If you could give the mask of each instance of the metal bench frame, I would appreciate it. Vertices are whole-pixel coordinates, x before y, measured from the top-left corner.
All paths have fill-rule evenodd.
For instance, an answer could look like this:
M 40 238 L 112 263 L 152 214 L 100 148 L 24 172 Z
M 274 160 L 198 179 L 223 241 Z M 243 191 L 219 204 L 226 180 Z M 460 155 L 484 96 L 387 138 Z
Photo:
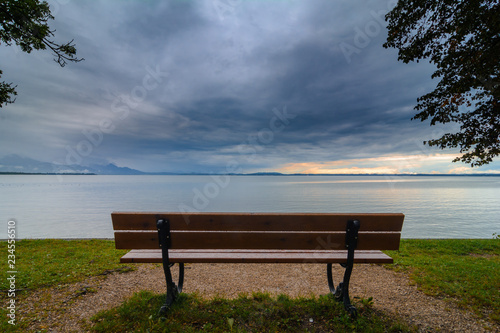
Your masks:
M 357 309 L 351 304 L 349 294 L 349 283 L 353 267 L 355 250 L 357 246 L 358 236 L 358 232 L 360 228 L 360 222 L 357 220 L 348 220 L 346 224 L 346 235 L 347 263 L 339 263 L 345 270 L 343 281 L 335 288 L 332 276 L 332 263 L 327 263 L 327 278 L 330 291 L 336 299 L 343 302 L 346 311 L 353 317 L 357 317 Z M 160 314 L 165 314 L 182 291 L 184 276 L 184 263 L 179 263 L 179 278 L 177 286 L 173 281 L 172 275 L 170 270 L 173 265 L 169 260 L 169 250 L 171 246 L 171 242 L 170 223 L 168 219 L 157 219 L 157 225 L 158 237 L 162 255 L 162 263 L 166 281 L 167 289 L 166 300 L 164 304 L 160 309 Z

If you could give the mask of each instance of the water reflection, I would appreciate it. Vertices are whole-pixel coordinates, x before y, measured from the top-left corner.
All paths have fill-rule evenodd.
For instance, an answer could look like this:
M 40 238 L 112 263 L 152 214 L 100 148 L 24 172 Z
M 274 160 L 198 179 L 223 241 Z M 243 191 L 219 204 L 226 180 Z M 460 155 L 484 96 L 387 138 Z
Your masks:
M 211 176 L 64 176 L 62 183 L 54 176 L 9 176 L 1 175 L 0 180 L 1 220 L 6 222 L 13 217 L 18 221 L 18 235 L 22 238 L 71 238 L 80 237 L 109 238 L 113 237 L 109 213 L 113 211 L 183 211 L 256 212 L 322 212 L 357 213 L 402 212 L 406 215 L 402 237 L 411 238 L 491 238 L 494 232 L 500 233 L 500 177 L 438 177 L 332 176 L 226 176 L 218 180 Z M 0 237 L 7 237 L 4 229 Z

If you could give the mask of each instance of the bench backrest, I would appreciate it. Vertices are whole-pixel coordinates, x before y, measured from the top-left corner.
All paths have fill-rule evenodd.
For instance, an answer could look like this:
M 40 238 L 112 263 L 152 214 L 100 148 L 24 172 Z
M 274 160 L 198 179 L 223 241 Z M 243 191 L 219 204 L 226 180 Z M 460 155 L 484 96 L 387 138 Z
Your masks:
M 404 217 L 404 214 L 344 214 L 322 213 L 169 213 L 145 213 L 115 212 L 111 214 L 115 233 L 116 249 L 160 249 L 156 223 L 160 219 L 169 219 L 171 234 L 171 249 L 261 249 L 314 250 L 345 250 L 346 225 L 348 220 L 360 220 L 357 250 L 398 250 Z

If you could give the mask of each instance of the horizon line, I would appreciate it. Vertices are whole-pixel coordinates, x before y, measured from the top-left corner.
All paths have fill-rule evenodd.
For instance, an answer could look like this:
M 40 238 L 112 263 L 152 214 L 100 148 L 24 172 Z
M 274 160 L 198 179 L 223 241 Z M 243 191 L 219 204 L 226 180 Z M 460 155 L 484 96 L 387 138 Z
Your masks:
M 130 173 L 126 174 L 120 173 L 106 173 L 102 174 L 96 173 L 80 173 L 76 172 L 72 173 L 43 172 L 39 173 L 31 172 L 6 172 L 0 171 L 0 175 L 86 175 L 90 176 L 94 175 L 104 176 L 109 175 L 132 176 L 138 176 L 142 175 L 147 176 L 163 175 L 168 176 L 168 175 L 177 176 L 198 176 L 196 175 L 205 176 L 500 176 L 500 173 L 397 173 L 393 174 L 385 173 L 356 173 L 350 174 L 342 173 L 338 174 L 326 173 L 291 173 L 291 174 L 275 172 L 265 172 L 243 173 L 219 173 L 197 172 L 186 173 L 176 172 L 145 172 L 139 171 L 136 173 Z

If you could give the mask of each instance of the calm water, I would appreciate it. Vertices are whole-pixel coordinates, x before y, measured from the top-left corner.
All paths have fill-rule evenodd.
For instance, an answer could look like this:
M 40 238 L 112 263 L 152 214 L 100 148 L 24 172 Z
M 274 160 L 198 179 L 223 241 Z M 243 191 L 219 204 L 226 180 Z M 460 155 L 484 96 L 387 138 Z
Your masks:
M 381 212 L 402 213 L 406 214 L 402 237 L 409 238 L 492 238 L 493 233 L 500 233 L 500 177 L 405 177 L 363 176 L 61 176 L 0 175 L 0 220 L 4 226 L 0 232 L 0 238 L 6 239 L 8 220 L 15 219 L 18 238 L 113 238 L 110 215 L 111 211 L 203 211 L 226 212 L 313 212 L 372 213 Z

